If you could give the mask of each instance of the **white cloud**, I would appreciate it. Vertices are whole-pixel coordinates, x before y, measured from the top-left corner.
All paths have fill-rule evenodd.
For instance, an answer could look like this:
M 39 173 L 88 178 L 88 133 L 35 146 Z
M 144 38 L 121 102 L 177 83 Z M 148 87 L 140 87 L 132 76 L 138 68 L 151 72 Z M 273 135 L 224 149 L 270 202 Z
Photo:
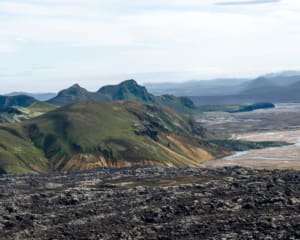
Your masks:
M 284 25 L 288 18 L 294 17 L 294 21 L 298 23 L 299 18 L 296 14 L 292 14 L 293 9 L 300 4 L 296 1 L 282 2 L 274 11 L 270 11 L 266 8 L 265 16 L 256 16 L 250 13 L 244 13 L 219 12 L 213 13 L 209 11 L 199 10 L 180 11 L 176 10 L 153 11 L 132 14 L 128 13 L 128 9 L 123 11 L 121 9 L 128 5 L 133 6 L 166 5 L 171 6 L 207 6 L 203 1 L 189 0 L 180 0 L 146 1 L 142 0 L 136 1 L 105 0 L 99 1 L 90 0 L 83 4 L 82 1 L 57 0 L 45 0 L 42 5 L 40 1 L 13 1 L 4 1 L 0 3 L 0 12 L 5 12 L 14 15 L 10 18 L 0 20 L 0 36 L 10 40 L 21 39 L 25 41 L 49 43 L 58 43 L 74 45 L 126 45 L 143 44 L 154 45 L 158 44 L 163 45 L 168 44 L 162 40 L 171 39 L 176 42 L 199 44 L 194 40 L 201 40 L 205 41 L 216 38 L 239 37 L 239 35 L 266 32 L 270 27 L 275 30 L 277 22 L 276 17 L 280 16 L 283 22 L 278 24 Z M 123 13 L 108 13 L 107 9 L 115 8 Z M 213 1 L 207 1 L 212 5 Z M 256 27 L 253 23 L 258 24 Z
M 28 48 L 33 45 L 42 43 L 44 48 L 58 46 L 80 46 L 83 50 L 85 46 L 106 48 L 105 52 L 99 52 L 99 56 L 88 59 L 74 60 L 70 57 L 67 63 L 60 62 L 60 53 L 57 52 L 57 62 L 41 64 L 60 65 L 54 72 L 59 76 L 84 76 L 86 72 L 96 75 L 112 75 L 136 73 L 139 77 L 144 72 L 192 72 L 196 75 L 209 76 L 225 73 L 229 74 L 273 71 L 296 66 L 300 61 L 300 50 L 297 46 L 300 41 L 300 34 L 299 30 L 300 22 L 300 0 L 284 0 L 279 3 L 271 4 L 248 5 L 236 7 L 215 6 L 215 0 L 206 1 L 192 0 L 133 0 L 129 1 L 121 0 L 91 0 L 87 1 L 77 0 L 5 0 L 0 3 L 0 13 L 5 13 L 0 19 L 0 52 L 11 52 Z M 36 53 L 35 59 L 28 56 L 28 60 L 38 64 L 40 59 Z M 119 50 L 116 54 L 115 48 Z
M 94 21 L 85 21 L 62 19 L 43 19 L 39 20 L 32 18 L 23 19 L 8 21 L 4 23 L 0 23 L 0 29 L 6 29 L 3 31 L 0 30 L 0 35 L 6 36 L 6 38 L 15 39 L 21 39 L 26 42 L 47 43 L 59 43 L 71 45 L 126 45 L 132 42 L 132 38 L 121 25 L 115 25 L 112 23 L 105 23 Z

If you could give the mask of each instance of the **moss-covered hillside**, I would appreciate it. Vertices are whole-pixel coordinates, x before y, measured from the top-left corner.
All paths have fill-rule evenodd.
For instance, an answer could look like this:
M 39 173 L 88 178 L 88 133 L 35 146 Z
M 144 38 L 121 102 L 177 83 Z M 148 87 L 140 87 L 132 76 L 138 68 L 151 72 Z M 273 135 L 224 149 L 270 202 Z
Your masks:
M 106 166 L 118 167 L 140 165 L 185 166 L 200 166 L 202 162 L 213 158 L 217 155 L 224 155 L 224 151 L 202 140 L 208 135 L 204 129 L 191 119 L 166 108 L 134 102 L 101 103 L 93 101 L 89 101 L 66 106 L 49 112 L 41 116 L 22 123 L 1 125 L 0 130 L 0 171 L 9 173 L 32 172 L 45 172 L 61 170 L 74 170 L 89 169 Z

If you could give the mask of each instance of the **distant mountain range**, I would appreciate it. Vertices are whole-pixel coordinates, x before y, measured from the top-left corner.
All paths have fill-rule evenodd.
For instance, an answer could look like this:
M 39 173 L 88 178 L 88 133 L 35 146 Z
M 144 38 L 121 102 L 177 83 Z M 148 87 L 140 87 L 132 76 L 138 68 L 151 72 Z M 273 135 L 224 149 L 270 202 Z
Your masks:
M 178 83 L 166 82 L 168 83 L 149 83 L 145 85 L 150 92 L 156 95 L 168 94 L 172 94 L 176 96 L 210 97 L 213 96 L 229 96 L 242 94 L 249 89 L 272 86 L 287 86 L 296 82 L 300 80 L 300 71 L 283 71 L 283 72 L 267 74 L 254 79 L 240 78 L 230 78 L 207 80 L 199 80 L 189 81 Z
M 245 104 L 251 104 L 261 102 L 270 102 L 274 103 L 283 102 L 300 102 L 300 75 L 298 76 L 284 76 L 264 77 L 260 77 L 251 81 L 244 83 L 244 88 L 238 93 L 229 95 L 217 96 L 192 96 L 190 97 L 196 105 L 222 105 Z
M 223 78 L 225 79 L 202 80 L 196 80 L 177 83 L 168 82 L 164 83 L 149 83 L 145 85 L 150 92 L 156 95 L 171 94 L 177 96 L 219 96 L 235 94 L 240 92 L 244 88 L 244 84 L 250 81 L 250 79 L 243 78 L 239 79 L 231 78 Z
M 57 94 L 49 93 L 34 94 L 26 93 L 22 93 L 23 95 L 15 96 L 19 93 L 11 93 L 10 96 L 0 96 L 0 108 L 4 108 L 12 106 L 17 106 L 26 107 L 38 100 L 40 101 L 46 99 L 48 103 L 59 106 L 91 100 L 102 102 L 127 101 L 134 101 L 168 107 L 181 113 L 191 113 L 197 110 L 195 105 L 243 105 L 259 103 L 275 102 L 296 102 L 300 101 L 299 89 L 300 81 L 300 73 L 296 71 L 285 71 L 280 73 L 273 73 L 262 76 L 255 79 L 218 79 L 206 81 L 190 81 L 182 83 L 154 83 L 141 86 L 134 80 L 128 80 L 116 85 L 112 85 L 101 87 L 98 91 L 94 92 L 88 91 L 77 84 L 61 91 Z M 36 100 L 31 96 L 36 96 Z
M 287 77 L 298 76 L 300 75 L 300 71 L 290 70 L 286 70 L 288 71 L 276 72 L 278 73 L 274 72 L 276 73 L 269 73 L 262 76 L 268 78 L 281 77 Z

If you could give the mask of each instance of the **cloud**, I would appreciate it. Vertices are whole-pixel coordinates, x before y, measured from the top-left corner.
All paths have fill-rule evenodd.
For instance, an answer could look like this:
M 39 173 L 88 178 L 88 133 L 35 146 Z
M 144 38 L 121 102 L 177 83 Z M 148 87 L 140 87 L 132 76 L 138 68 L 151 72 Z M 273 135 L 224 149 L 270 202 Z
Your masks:
M 206 78 L 240 73 L 255 74 L 285 68 L 293 68 L 299 64 L 300 49 L 296 47 L 300 41 L 299 27 L 300 23 L 300 0 L 283 0 L 276 4 L 261 4 L 263 1 L 234 1 L 234 5 L 251 4 L 260 4 L 259 7 L 217 7 L 214 2 L 232 5 L 233 1 L 225 0 L 209 0 L 205 1 L 193 0 L 91 0 L 87 1 L 77 0 L 1 0 L 0 5 L 0 52 L 9 54 L 0 54 L 0 65 L 8 68 L 7 73 L 23 74 L 23 76 L 11 76 L 15 81 L 36 79 L 34 86 L 38 82 L 52 85 L 52 79 L 56 79 L 59 85 L 61 80 L 68 79 L 71 84 L 74 80 L 89 79 L 89 75 L 109 81 L 109 76 L 117 76 L 116 80 L 122 79 L 121 75 L 127 77 L 131 75 L 149 80 L 160 75 L 165 81 L 176 76 L 163 74 L 175 72 L 179 78 L 192 77 L 189 73 Z M 50 65 L 54 69 L 46 69 Z M 151 76 L 151 72 L 158 73 Z M 28 84 L 28 89 L 33 85 Z M 95 79 L 95 85 L 99 85 Z
M 282 0 L 250 0 L 248 1 L 234 1 L 218 2 L 214 4 L 219 5 L 230 6 L 239 5 L 249 5 L 262 4 L 273 3 L 277 3 L 281 1 Z
M 53 18 L 39 19 L 26 17 L 28 18 L 16 18 L 0 24 L 0 36 L 3 35 L 7 39 L 14 41 L 21 39 L 20 44 L 33 43 L 41 43 L 46 44 L 52 43 L 56 44 L 58 43 L 71 46 L 92 46 L 107 45 L 111 46 L 122 45 L 129 45 L 133 43 L 132 36 L 128 33 L 126 23 L 124 24 L 121 19 L 116 19 L 111 22 L 88 20 L 57 18 Z

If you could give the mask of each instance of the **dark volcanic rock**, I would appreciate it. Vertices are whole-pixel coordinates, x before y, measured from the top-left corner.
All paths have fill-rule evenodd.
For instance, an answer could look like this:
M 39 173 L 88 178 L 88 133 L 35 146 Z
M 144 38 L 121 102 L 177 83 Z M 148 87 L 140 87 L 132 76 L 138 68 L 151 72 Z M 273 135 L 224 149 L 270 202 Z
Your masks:
M 147 167 L 127 169 L 103 169 L 67 174 L 4 176 L 0 177 L 0 239 L 300 239 L 300 173 L 295 171 L 277 171 L 251 170 L 242 168 L 204 169 L 194 169 L 184 168 L 180 169 L 154 168 Z

